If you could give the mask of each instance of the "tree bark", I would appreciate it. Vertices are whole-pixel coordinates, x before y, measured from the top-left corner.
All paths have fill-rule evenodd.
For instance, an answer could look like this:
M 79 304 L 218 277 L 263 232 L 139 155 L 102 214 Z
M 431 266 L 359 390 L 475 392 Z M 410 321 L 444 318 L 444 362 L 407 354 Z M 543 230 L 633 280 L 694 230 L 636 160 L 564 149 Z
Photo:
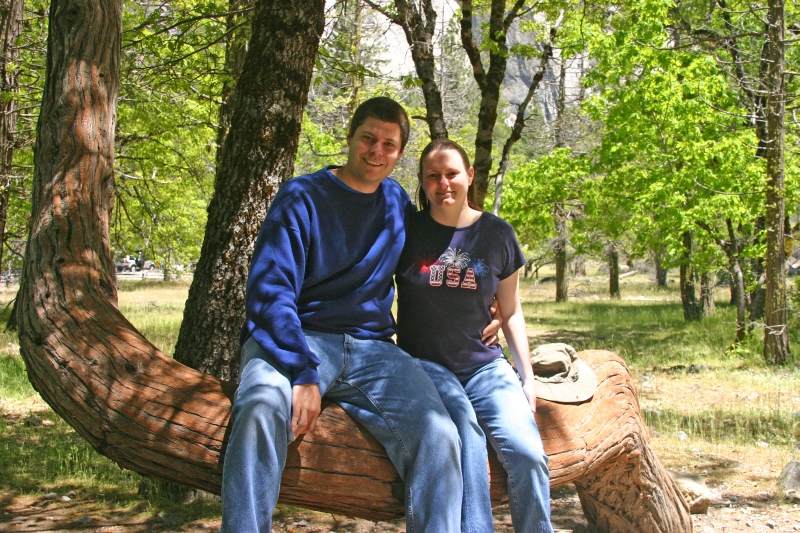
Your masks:
M 228 380 L 237 380 L 239 364 L 239 335 L 244 319 L 244 301 L 246 281 L 254 243 L 270 202 L 281 184 L 292 177 L 302 117 L 324 20 L 324 0 L 283 1 L 277 2 L 262 0 L 256 4 L 252 22 L 252 38 L 233 97 L 231 127 L 222 150 L 201 254 L 189 292 L 175 354 L 176 360 L 209 374 Z
M 660 257 L 657 257 L 655 261 L 656 277 L 656 282 L 658 287 L 667 287 L 667 281 L 668 269 L 664 268 Z
M 2 18 L 0 22 L 0 29 L 2 39 L 0 53 L 0 91 L 4 96 L 0 101 L 0 269 L 2 269 L 8 206 L 11 195 L 13 156 L 17 141 L 16 125 L 18 116 L 17 103 L 17 95 L 19 88 L 19 75 L 20 69 L 16 63 L 19 55 L 19 50 L 16 42 L 21 32 L 23 16 L 23 0 L 8 0 L 2 4 Z
M 714 288 L 716 284 L 716 275 L 712 273 L 703 273 L 701 276 L 701 312 L 703 317 L 709 317 L 714 316 L 716 308 L 714 297 Z
M 561 205 L 557 205 L 554 209 L 555 226 L 556 234 L 554 245 L 555 262 L 556 270 L 556 303 L 568 302 L 568 289 L 569 283 L 567 273 L 567 249 L 566 226 L 566 216 Z
M 694 267 L 692 263 L 693 247 L 693 237 L 691 231 L 685 231 L 683 234 L 684 256 L 680 266 L 680 288 L 683 311 L 685 321 L 695 321 L 701 319 L 701 307 L 698 301 L 696 292 Z
M 621 297 L 619 279 L 619 254 L 616 243 L 610 243 L 608 247 L 609 282 L 609 294 L 611 299 L 617 299 Z
M 773 364 L 787 364 L 791 357 L 788 340 L 788 316 L 785 263 L 786 255 L 784 246 L 785 206 L 786 194 L 784 156 L 785 132 L 784 122 L 785 106 L 784 81 L 785 60 L 784 51 L 784 0 L 768 0 L 768 20 L 765 47 L 766 72 L 765 81 L 767 98 L 766 189 L 766 246 L 765 269 L 766 275 L 764 357 L 767 362 Z
M 218 169 L 222 164 L 221 157 L 225 139 L 229 130 L 233 113 L 233 93 L 244 63 L 250 31 L 250 18 L 254 0 L 229 0 L 229 10 L 226 21 L 225 60 L 225 69 L 222 86 L 220 107 L 218 113 L 216 164 Z

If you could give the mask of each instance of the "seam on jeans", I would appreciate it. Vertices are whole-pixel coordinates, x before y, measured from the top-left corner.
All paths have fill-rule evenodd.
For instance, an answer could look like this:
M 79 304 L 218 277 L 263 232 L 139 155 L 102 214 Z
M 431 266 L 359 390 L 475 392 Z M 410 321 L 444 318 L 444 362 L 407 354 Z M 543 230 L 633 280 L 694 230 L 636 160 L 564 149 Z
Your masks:
M 350 352 L 354 346 L 354 342 L 350 336 L 344 333 L 343 338 L 342 354 L 343 352 L 342 361 L 342 368 L 340 371 L 339 375 L 335 381 L 342 382 L 342 376 L 346 376 L 348 368 Z
M 507 491 L 509 498 L 509 503 L 512 513 L 512 523 L 517 522 L 516 518 L 518 506 L 518 502 L 510 467 L 499 443 L 480 416 L 476 412 L 476 417 L 483 430 L 487 438 L 490 442 L 505 470 L 507 475 Z
M 407 490 L 407 494 L 406 521 L 407 530 L 411 529 L 406 533 L 415 533 L 416 530 L 415 525 L 414 517 L 413 496 L 413 490 L 409 487 Z
M 414 459 L 408 450 L 398 430 L 381 406 L 375 399 L 375 398 L 359 385 L 347 380 L 342 380 L 343 383 L 356 389 L 362 393 L 375 408 L 390 429 L 392 433 L 400 444 L 404 454 L 408 457 L 409 460 L 414 461 Z

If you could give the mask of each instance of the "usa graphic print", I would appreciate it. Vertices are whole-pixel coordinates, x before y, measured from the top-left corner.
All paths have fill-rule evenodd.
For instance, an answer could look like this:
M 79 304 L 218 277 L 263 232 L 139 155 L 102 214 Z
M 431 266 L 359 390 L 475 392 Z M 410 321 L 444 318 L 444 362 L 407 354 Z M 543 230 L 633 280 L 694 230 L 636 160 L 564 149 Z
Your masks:
M 428 274 L 430 286 L 437 287 L 444 285 L 451 288 L 477 289 L 477 277 L 482 277 L 489 271 L 483 259 L 471 259 L 468 253 L 456 248 L 449 248 L 435 260 L 431 257 L 418 259 L 415 263 L 419 274 Z M 463 281 L 460 275 L 464 272 Z

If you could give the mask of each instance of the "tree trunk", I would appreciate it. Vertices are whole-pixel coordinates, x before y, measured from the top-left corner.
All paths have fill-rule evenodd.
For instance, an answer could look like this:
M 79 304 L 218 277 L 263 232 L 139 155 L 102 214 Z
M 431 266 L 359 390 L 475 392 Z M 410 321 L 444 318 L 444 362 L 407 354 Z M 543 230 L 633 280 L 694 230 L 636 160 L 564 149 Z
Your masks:
M 731 284 L 731 304 L 734 305 L 737 311 L 737 320 L 736 343 L 740 342 L 746 337 L 745 312 L 745 298 L 746 294 L 744 284 L 744 276 L 738 256 L 740 247 L 731 220 L 727 218 L 726 223 L 729 241 L 727 247 L 723 247 L 728 255 L 730 272 L 732 277 Z
M 586 263 L 584 255 L 576 255 L 571 262 L 571 266 L 570 269 L 574 277 L 586 277 Z
M 233 93 L 245 59 L 250 31 L 250 16 L 252 12 L 253 0 L 229 0 L 229 11 L 226 22 L 225 63 L 221 95 L 221 102 L 218 114 L 216 164 L 218 170 L 221 165 L 222 148 L 229 129 L 233 113 Z
M 715 309 L 714 290 L 716 283 L 716 275 L 713 273 L 703 273 L 701 276 L 701 312 L 703 317 L 710 317 L 715 315 Z
M 785 107 L 784 80 L 785 61 L 784 50 L 784 0 L 768 0 L 768 24 L 765 48 L 767 76 L 765 80 L 767 99 L 767 139 L 766 162 L 767 183 L 766 190 L 766 246 L 765 269 L 766 276 L 764 357 L 767 362 L 773 364 L 787 364 L 791 357 L 788 341 L 788 321 L 784 237 L 786 191 L 784 169 L 784 155 L 785 133 L 784 121 Z
M 608 247 L 609 282 L 609 294 L 612 299 L 617 299 L 621 297 L 619 281 L 619 253 L 617 249 L 616 243 L 610 243 Z
M 488 35 L 484 38 L 492 43 L 484 48 L 489 49 L 489 67 L 488 72 L 484 67 L 479 50 L 472 35 L 473 23 L 473 0 L 462 0 L 461 5 L 462 16 L 460 24 L 462 44 L 471 63 L 474 77 L 481 92 L 473 165 L 475 171 L 474 180 L 477 201 L 478 205 L 482 205 L 488 189 L 488 178 L 492 163 L 493 133 L 497 118 L 497 109 L 500 99 L 500 87 L 504 79 L 508 57 L 507 34 L 511 24 L 519 16 L 523 1 L 516 0 L 507 14 L 505 10 L 506 4 L 505 0 L 491 0 Z
M 680 266 L 680 288 L 683 311 L 685 321 L 694 321 L 701 319 L 701 306 L 697 299 L 694 268 L 692 263 L 693 257 L 693 237 L 691 231 L 685 231 L 683 234 L 684 256 Z
M 17 140 L 16 126 L 18 114 L 17 105 L 17 95 L 19 87 L 19 75 L 20 69 L 17 63 L 19 52 L 16 42 L 21 32 L 23 16 L 23 0 L 6 0 L 2 6 L 2 18 L 0 22 L 0 29 L 2 39 L 0 53 L 0 91 L 4 97 L 0 101 L 0 269 L 2 268 L 5 237 L 5 233 L 12 180 L 12 171 L 13 155 Z
M 548 63 L 554 53 L 552 44 L 556 36 L 557 28 L 551 28 L 549 41 L 544 45 L 538 69 L 532 78 L 529 88 L 522 102 L 518 107 L 512 132 L 503 147 L 500 164 L 495 180 L 495 194 L 492 212 L 495 216 L 500 216 L 502 197 L 503 180 L 509 164 L 511 148 L 520 140 L 525 124 L 527 108 L 546 72 Z M 563 108 L 559 106 L 559 113 L 563 112 Z M 558 101 L 563 105 L 563 98 Z
M 556 223 L 555 225 L 556 235 L 554 246 L 556 273 L 556 303 L 564 302 L 568 302 L 568 287 L 567 264 L 567 252 L 566 225 L 565 214 L 560 206 L 556 206 L 554 212 Z
M 324 0 L 285 1 L 277 2 L 261 0 L 256 6 L 252 21 L 252 38 L 233 97 L 233 117 L 217 170 L 214 196 L 208 208 L 209 215 L 201 254 L 189 292 L 174 359 L 194 368 L 227 380 L 237 380 L 239 363 L 239 335 L 244 319 L 244 298 L 246 281 L 255 240 L 270 202 L 280 185 L 292 177 L 302 117 L 324 20 Z
M 656 272 L 656 282 L 658 287 L 667 287 L 667 281 L 668 269 L 664 268 L 662 263 L 658 259 L 655 264 Z
M 367 2 L 390 18 L 395 23 L 402 27 L 410 48 L 417 75 L 422 82 L 422 88 L 426 109 L 426 121 L 428 125 L 431 139 L 448 138 L 448 133 L 444 118 L 442 99 L 440 90 L 435 78 L 436 71 L 433 45 L 437 15 L 430 0 L 419 2 L 422 12 L 417 8 L 417 2 L 409 2 L 405 0 L 396 0 L 394 4 L 397 10 L 397 17 L 392 15 L 372 2 Z
M 746 334 L 745 311 L 746 311 L 745 300 L 744 277 L 738 261 L 731 268 L 732 283 L 731 286 L 731 304 L 735 306 L 737 314 L 736 329 L 736 343 L 740 342 L 745 338 Z

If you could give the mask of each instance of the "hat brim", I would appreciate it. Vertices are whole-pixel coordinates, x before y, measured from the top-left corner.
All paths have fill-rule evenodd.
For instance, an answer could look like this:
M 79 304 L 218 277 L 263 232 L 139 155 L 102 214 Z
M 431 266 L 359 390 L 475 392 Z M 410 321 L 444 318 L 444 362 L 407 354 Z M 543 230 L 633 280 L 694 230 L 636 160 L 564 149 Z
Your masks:
M 592 398 L 597 387 L 597 377 L 593 369 L 585 362 L 581 359 L 577 357 L 578 369 L 578 379 L 573 382 L 550 383 L 536 380 L 535 386 L 536 396 L 539 398 L 560 403 L 579 403 Z

